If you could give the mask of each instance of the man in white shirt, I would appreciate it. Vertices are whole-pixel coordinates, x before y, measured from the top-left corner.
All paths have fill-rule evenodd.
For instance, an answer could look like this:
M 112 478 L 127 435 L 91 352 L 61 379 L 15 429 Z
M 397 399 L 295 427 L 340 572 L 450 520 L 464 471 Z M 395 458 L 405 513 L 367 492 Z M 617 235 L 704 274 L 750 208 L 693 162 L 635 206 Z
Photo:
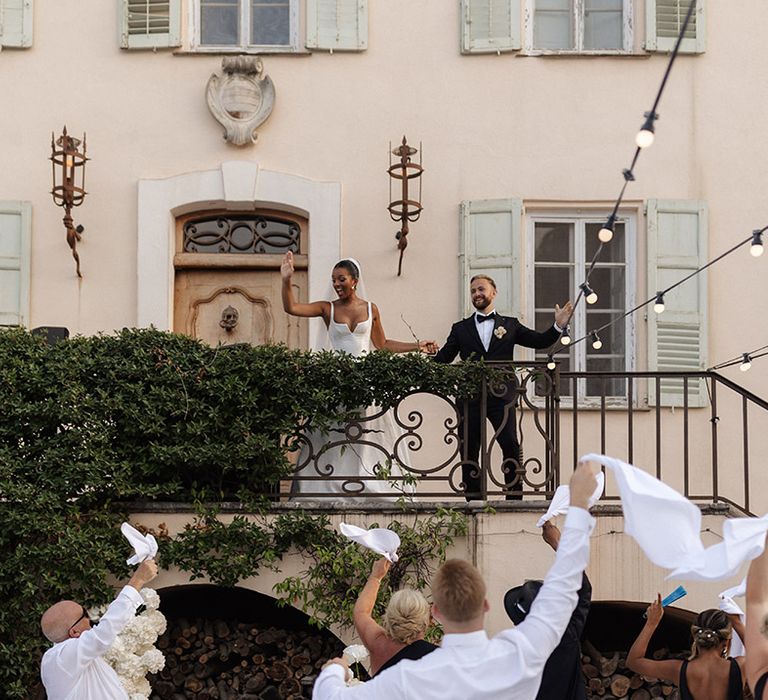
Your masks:
M 447 561 L 435 575 L 432 587 L 434 617 L 442 623 L 445 634 L 441 647 L 418 661 L 405 660 L 363 684 L 346 688 L 347 664 L 341 659 L 331 659 L 319 676 L 313 689 L 313 700 L 523 700 L 535 699 L 546 661 L 559 642 L 577 602 L 577 594 L 589 556 L 589 537 L 595 522 L 588 512 L 589 498 L 595 489 L 596 482 L 591 464 L 583 463 L 575 470 L 570 482 L 571 503 L 554 563 L 525 620 L 518 626 L 504 631 L 489 640 L 484 629 L 484 617 L 489 608 L 485 595 L 485 585 L 479 573 L 471 564 L 458 560 Z
M 157 575 L 157 565 L 151 558 L 141 563 L 127 584 L 110 605 L 96 627 L 92 627 L 84 606 L 69 600 L 60 601 L 49 608 L 41 618 L 42 633 L 55 645 L 44 654 L 41 664 L 41 677 L 47 693 L 48 700 L 128 700 L 128 695 L 121 685 L 115 671 L 101 658 L 114 642 L 117 635 L 134 616 L 138 607 L 144 601 L 138 592 Z

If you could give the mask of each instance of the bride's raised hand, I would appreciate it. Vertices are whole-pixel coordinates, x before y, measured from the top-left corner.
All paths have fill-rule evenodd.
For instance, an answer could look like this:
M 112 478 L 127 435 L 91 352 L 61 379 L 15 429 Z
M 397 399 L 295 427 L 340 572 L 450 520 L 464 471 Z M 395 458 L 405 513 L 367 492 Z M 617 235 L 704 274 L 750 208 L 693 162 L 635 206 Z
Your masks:
M 280 269 L 281 273 L 282 280 L 290 280 L 294 272 L 294 268 L 293 253 L 289 250 L 285 255 Z

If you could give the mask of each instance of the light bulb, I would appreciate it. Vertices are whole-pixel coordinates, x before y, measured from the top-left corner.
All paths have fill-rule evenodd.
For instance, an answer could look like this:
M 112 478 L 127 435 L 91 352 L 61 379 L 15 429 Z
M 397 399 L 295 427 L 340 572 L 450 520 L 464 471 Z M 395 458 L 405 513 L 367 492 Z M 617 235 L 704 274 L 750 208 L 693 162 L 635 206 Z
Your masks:
M 68 168 L 72 168 L 74 164 L 74 158 L 72 155 L 68 155 L 65 157 L 66 167 Z
M 658 314 L 662 313 L 665 310 L 664 295 L 662 292 L 657 293 L 653 309 Z
M 590 333 L 590 338 L 592 342 L 592 346 L 596 351 L 602 348 L 603 344 L 598 335 L 597 332 L 594 331 Z
M 762 255 L 764 251 L 762 239 L 762 231 L 757 230 L 752 233 L 752 241 L 750 249 L 750 252 L 753 257 L 758 257 Z
M 606 224 L 599 230 L 598 235 L 598 239 L 603 243 L 607 243 L 611 241 L 613 237 L 614 233 L 613 228 Z
M 598 299 L 598 296 L 594 290 L 585 282 L 580 285 L 580 288 L 583 293 L 588 304 L 592 304 L 596 303 Z
M 549 356 L 547 364 L 547 369 L 552 370 L 556 369 L 556 364 L 553 358 Z
M 642 149 L 648 148 L 653 144 L 655 137 L 654 132 L 645 127 L 637 133 L 635 141 L 637 146 Z
M 565 329 L 562 334 L 560 340 L 560 342 L 564 345 L 569 345 L 571 342 L 571 338 L 569 334 L 568 329 Z
M 743 361 L 740 367 L 740 371 L 744 372 L 748 371 L 751 367 L 751 356 L 747 353 L 743 353 Z

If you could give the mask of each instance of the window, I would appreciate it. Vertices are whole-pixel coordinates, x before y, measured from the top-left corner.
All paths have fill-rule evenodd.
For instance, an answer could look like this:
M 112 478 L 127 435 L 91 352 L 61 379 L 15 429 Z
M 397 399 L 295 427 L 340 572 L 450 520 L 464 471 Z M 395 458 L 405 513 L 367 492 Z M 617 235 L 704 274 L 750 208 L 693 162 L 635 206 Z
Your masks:
M 528 229 L 529 272 L 528 288 L 534 290 L 529 299 L 529 315 L 538 331 L 552 325 L 554 306 L 576 298 L 588 267 L 599 245 L 598 232 L 607 217 L 607 213 L 587 216 L 537 215 L 530 218 Z M 634 249 L 634 219 L 626 218 L 617 222 L 611 243 L 605 246 L 590 276 L 590 287 L 599 295 L 595 304 L 579 303 L 572 320 L 571 335 L 576 339 L 620 316 L 625 310 L 634 306 L 634 271 L 628 262 L 633 257 L 627 253 Z M 632 369 L 634 327 L 630 316 L 600 333 L 602 348 L 594 349 L 591 342 L 583 341 L 558 354 L 561 371 L 592 371 L 596 372 L 627 371 Z M 579 399 L 595 396 L 625 398 L 627 382 L 623 379 L 605 379 L 595 378 L 578 381 Z M 563 387 L 563 395 L 573 395 L 573 386 L 566 383 Z M 536 352 L 536 360 L 546 360 L 546 352 Z
M 200 48 L 229 48 L 241 50 L 251 49 L 274 50 L 295 50 L 297 46 L 298 0 L 198 0 L 198 40 Z
M 527 48 L 532 51 L 553 52 L 628 52 L 632 50 L 632 0 L 527 0 Z

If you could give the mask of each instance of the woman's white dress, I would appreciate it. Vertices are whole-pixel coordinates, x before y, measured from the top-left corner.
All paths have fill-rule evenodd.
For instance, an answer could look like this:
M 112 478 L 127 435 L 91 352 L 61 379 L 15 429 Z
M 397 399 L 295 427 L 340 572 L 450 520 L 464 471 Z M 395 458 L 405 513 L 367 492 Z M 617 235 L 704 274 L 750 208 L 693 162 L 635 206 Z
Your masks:
M 397 426 L 391 410 L 378 415 L 382 410 L 377 407 L 360 408 L 360 421 L 347 426 L 338 424 L 325 431 L 308 430 L 301 436 L 301 448 L 291 497 L 309 498 L 333 493 L 362 500 L 368 495 L 373 496 L 368 501 L 397 498 L 412 493 L 413 488 L 402 481 L 403 471 L 400 465 L 410 463 L 403 427 Z M 344 323 L 335 322 L 335 307 L 331 302 L 331 317 L 328 330 L 332 350 L 358 357 L 371 351 L 372 309 L 369 301 L 367 319 L 361 322 L 352 330 Z M 381 468 L 388 472 L 388 479 L 379 478 Z M 389 458 L 394 452 L 396 459 Z

